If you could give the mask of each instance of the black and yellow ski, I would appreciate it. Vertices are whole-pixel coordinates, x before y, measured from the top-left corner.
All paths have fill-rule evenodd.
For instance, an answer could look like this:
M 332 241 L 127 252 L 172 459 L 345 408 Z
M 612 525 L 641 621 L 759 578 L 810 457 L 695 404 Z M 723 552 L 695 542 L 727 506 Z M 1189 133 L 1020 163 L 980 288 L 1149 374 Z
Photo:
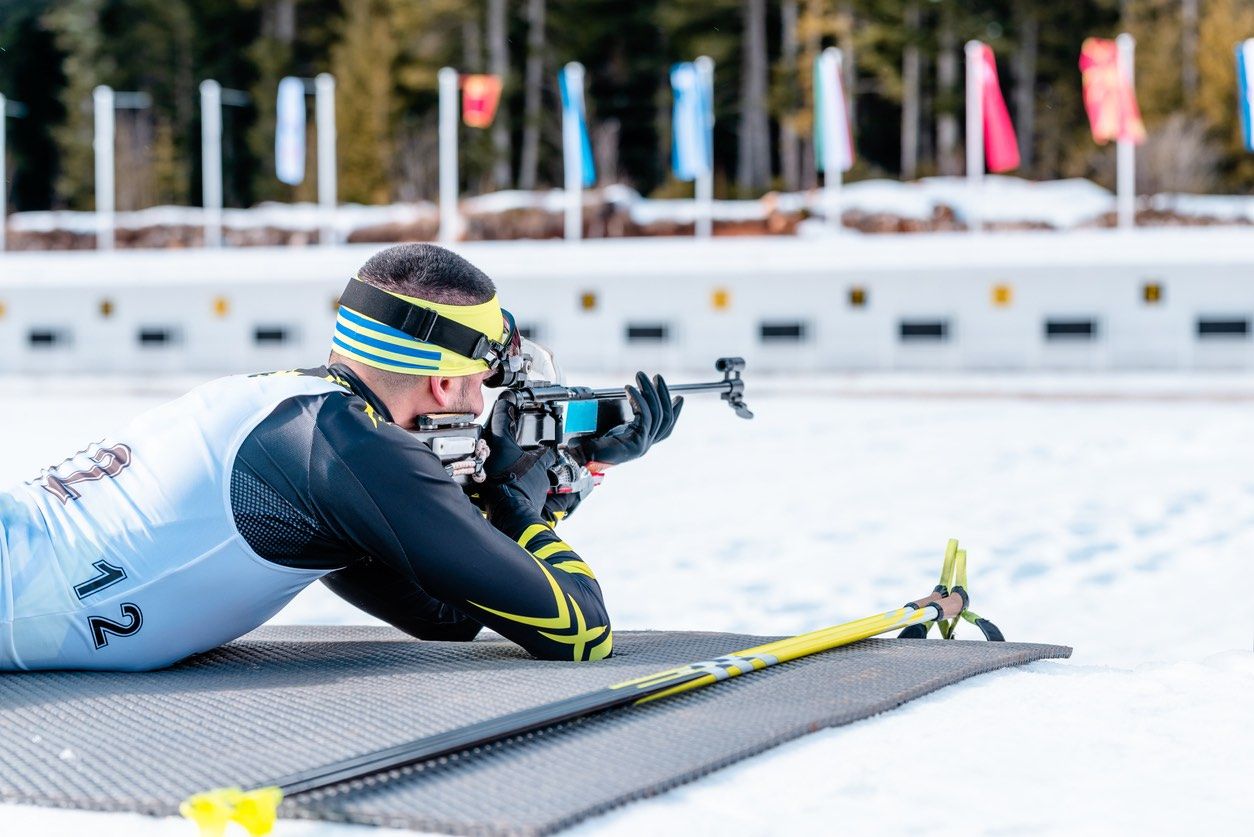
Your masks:
M 519 711 L 276 779 L 256 789 L 224 788 L 193 795 L 180 808 L 183 814 L 198 823 L 206 835 L 221 834 L 227 822 L 236 822 L 255 835 L 267 834 L 272 828 L 278 804 L 284 799 L 369 777 L 488 744 L 619 707 L 644 704 L 902 628 L 933 623 L 953 624 L 966 612 L 965 551 L 958 555 L 957 542 L 950 540 L 941 582 L 928 596 L 897 609 L 619 683 L 595 691 Z

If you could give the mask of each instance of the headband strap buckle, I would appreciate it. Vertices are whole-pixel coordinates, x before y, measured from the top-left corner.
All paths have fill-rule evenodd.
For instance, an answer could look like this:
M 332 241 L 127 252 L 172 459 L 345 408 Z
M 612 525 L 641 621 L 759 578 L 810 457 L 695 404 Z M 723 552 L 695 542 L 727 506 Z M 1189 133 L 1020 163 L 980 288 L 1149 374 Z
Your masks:
M 414 306 L 406 306 L 409 308 L 399 329 L 409 335 L 422 342 L 433 342 L 430 338 L 440 316 L 437 312 L 432 309 Z

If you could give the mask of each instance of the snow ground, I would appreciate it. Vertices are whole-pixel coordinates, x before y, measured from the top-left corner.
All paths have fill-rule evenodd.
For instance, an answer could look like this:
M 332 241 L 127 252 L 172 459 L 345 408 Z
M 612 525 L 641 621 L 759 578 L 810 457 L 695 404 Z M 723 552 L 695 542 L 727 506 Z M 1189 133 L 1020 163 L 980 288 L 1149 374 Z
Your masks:
M 644 461 L 616 470 L 563 532 L 598 572 L 617 627 L 794 633 L 868 614 L 921 595 L 932 586 L 946 537 L 959 536 L 971 553 L 973 608 L 996 621 L 1011 639 L 1074 645 L 1075 656 L 975 678 L 871 720 L 818 733 L 649 801 L 581 825 L 577 834 L 674 833 L 681 829 L 756 834 L 831 831 L 901 833 L 925 823 L 940 833 L 1167 833 L 1246 829 L 1254 816 L 1248 781 L 1254 773 L 1254 608 L 1245 597 L 1254 582 L 1254 433 L 1254 379 L 1243 376 L 831 376 L 800 381 L 752 379 L 747 399 L 758 419 L 741 422 L 716 400 L 693 400 L 674 436 Z M 72 381 L 0 378 L 0 403 L 39 409 L 0 411 L 0 435 L 24 440 L 0 462 L 0 484 L 24 478 L 132 414 L 179 392 L 187 381 Z M 12 833 L 191 835 L 186 822 L 5 806 L 0 817 Z M 368 621 L 315 585 L 275 619 L 287 623 Z M 347 837 L 365 830 L 285 821 L 278 834 Z

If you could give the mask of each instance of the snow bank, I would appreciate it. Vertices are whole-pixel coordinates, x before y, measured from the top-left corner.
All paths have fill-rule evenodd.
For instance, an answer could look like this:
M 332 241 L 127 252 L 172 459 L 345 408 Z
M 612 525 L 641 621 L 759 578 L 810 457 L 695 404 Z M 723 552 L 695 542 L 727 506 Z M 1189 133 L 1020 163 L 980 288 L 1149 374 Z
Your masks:
M 1081 226 L 1116 208 L 1112 192 L 1086 179 L 1078 178 L 1038 182 L 1000 175 L 988 175 L 982 190 L 972 193 L 967 187 L 965 178 L 949 177 L 926 178 L 920 182 L 936 204 L 949 204 L 964 221 L 970 219 L 974 209 L 987 222 L 1036 222 L 1062 229 Z
M 1114 209 L 1112 193 L 1084 179 L 1033 182 L 1012 176 L 988 176 L 981 195 L 971 195 L 964 177 L 932 177 L 913 182 L 876 179 L 847 183 L 842 190 L 843 210 L 921 220 L 931 219 L 939 207 L 949 207 L 964 221 L 977 200 L 986 222 L 1039 223 L 1062 229 L 1081 226 Z M 612 185 L 587 193 L 587 202 L 601 201 L 627 211 L 632 221 L 641 226 L 664 222 L 692 223 L 698 213 L 694 201 L 685 199 L 646 199 L 629 186 Z M 322 210 L 313 203 L 263 203 L 250 209 L 226 209 L 223 213 L 224 227 L 235 229 L 314 230 L 323 224 Z M 714 200 L 713 218 L 724 221 L 764 220 L 772 211 L 822 213 L 822 192 L 774 193 L 760 200 Z M 333 223 L 342 236 L 360 228 L 433 220 L 437 212 L 434 203 L 423 202 L 380 206 L 342 205 L 335 210 Z M 530 192 L 507 190 L 462 199 L 461 210 L 467 215 L 529 210 L 557 213 L 564 211 L 564 192 L 555 189 Z M 95 231 L 95 214 L 88 211 L 17 212 L 8 221 L 13 232 L 50 232 L 60 230 L 87 235 Z M 121 229 L 140 229 L 158 226 L 200 226 L 205 222 L 201 208 L 164 206 L 116 214 L 116 226 Z M 1231 218 L 1254 216 L 1254 199 L 1217 196 L 1172 196 L 1159 196 L 1177 211 Z M 1234 210 L 1243 206 L 1244 216 Z
M 1152 209 L 1175 213 L 1186 216 L 1217 219 L 1221 221 L 1254 223 L 1254 197 L 1233 195 L 1205 195 L 1172 193 L 1153 196 L 1149 202 Z
M 325 214 L 317 204 L 305 202 L 288 204 L 265 202 L 250 209 L 223 209 L 223 226 L 236 229 L 318 229 L 324 222 Z M 410 223 L 435 216 L 436 210 L 432 203 L 369 206 L 354 204 L 342 204 L 333 212 L 333 223 L 342 236 L 358 228 L 391 223 Z M 22 212 L 10 215 L 9 226 L 13 232 L 50 232 L 60 230 L 82 234 L 95 233 L 95 212 L 64 211 Z M 202 226 L 205 222 L 204 211 L 199 207 L 160 206 L 141 210 L 115 213 L 115 226 L 120 229 L 140 229 L 159 226 Z

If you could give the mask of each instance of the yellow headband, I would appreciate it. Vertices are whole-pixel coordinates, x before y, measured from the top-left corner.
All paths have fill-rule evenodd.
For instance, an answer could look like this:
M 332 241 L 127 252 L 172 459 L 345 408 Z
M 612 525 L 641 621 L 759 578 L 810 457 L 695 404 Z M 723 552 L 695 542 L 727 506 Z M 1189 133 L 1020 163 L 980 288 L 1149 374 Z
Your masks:
M 333 343 L 334 351 L 371 367 L 407 375 L 458 377 L 486 371 L 489 367 L 486 361 L 473 359 L 456 353 L 446 348 L 418 340 L 399 330 L 341 305 L 338 312 Z M 497 296 L 477 305 L 459 305 L 434 302 L 387 291 L 391 295 L 417 307 L 434 310 L 438 314 L 483 334 L 491 341 L 501 341 L 504 330 L 502 312 Z

